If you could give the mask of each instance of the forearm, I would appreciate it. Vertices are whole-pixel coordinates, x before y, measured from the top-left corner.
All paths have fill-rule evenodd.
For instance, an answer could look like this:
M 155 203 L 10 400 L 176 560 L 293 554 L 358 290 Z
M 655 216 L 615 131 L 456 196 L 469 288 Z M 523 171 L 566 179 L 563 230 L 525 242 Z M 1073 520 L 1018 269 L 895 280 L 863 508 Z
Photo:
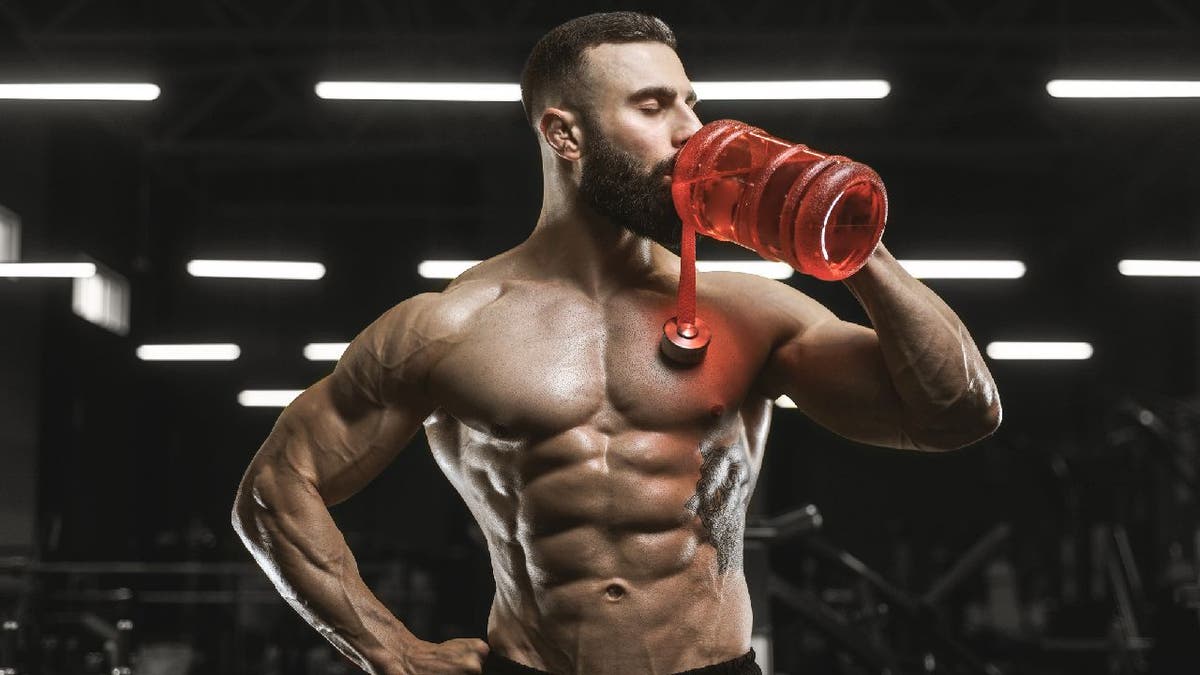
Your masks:
M 904 414 L 916 441 L 936 446 L 953 447 L 968 444 L 992 432 L 999 423 L 1001 412 L 999 397 L 993 379 L 969 332 L 955 313 L 930 289 L 907 273 L 881 243 L 863 268 L 845 282 L 866 311 L 877 334 L 883 359 L 894 388 L 904 406 Z
M 398 672 L 405 645 L 415 638 L 364 584 L 352 554 L 315 487 L 299 474 L 287 470 L 267 469 L 244 481 L 235 502 L 233 520 L 235 530 L 286 601 L 309 623 L 338 649 L 367 673 L 389 674 Z

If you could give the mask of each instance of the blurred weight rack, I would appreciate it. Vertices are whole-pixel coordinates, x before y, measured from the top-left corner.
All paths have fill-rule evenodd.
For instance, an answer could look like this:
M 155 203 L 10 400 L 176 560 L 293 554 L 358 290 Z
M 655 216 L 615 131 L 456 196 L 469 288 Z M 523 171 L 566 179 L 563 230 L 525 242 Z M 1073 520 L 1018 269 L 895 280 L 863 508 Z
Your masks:
M 0 673 L 53 675 L 103 674 L 184 675 L 191 673 L 321 675 L 357 672 L 349 663 L 293 613 L 257 566 L 250 563 L 182 563 L 76 562 L 39 563 L 23 559 L 0 559 L 0 612 L 4 627 L 0 647 Z M 464 630 L 441 613 L 435 599 L 452 593 L 449 588 L 439 588 L 464 560 L 460 559 L 408 560 L 384 564 L 363 564 L 359 570 L 381 600 L 419 634 L 432 636 Z

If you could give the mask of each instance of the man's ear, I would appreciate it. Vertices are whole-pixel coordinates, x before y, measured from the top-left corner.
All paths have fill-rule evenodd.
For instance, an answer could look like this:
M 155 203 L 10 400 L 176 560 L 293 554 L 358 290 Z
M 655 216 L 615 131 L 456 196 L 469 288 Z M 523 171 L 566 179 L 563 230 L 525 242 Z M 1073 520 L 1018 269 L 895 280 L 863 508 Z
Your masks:
M 559 108 L 550 107 L 545 109 L 539 121 L 539 129 L 542 136 L 549 146 L 558 156 L 569 161 L 577 161 L 581 155 L 580 149 L 582 138 L 582 131 L 579 125 L 577 116 L 572 112 Z

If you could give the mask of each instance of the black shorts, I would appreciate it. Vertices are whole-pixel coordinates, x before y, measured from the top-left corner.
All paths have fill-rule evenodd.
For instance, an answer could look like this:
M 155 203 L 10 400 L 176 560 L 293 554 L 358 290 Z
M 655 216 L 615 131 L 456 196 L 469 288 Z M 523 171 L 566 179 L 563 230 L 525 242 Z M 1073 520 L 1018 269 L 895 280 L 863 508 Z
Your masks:
M 755 661 L 755 653 L 753 649 L 745 654 L 727 661 L 681 672 L 674 675 L 762 675 L 762 671 Z M 488 654 L 483 665 L 483 675 L 553 675 L 547 672 L 510 660 L 493 651 Z

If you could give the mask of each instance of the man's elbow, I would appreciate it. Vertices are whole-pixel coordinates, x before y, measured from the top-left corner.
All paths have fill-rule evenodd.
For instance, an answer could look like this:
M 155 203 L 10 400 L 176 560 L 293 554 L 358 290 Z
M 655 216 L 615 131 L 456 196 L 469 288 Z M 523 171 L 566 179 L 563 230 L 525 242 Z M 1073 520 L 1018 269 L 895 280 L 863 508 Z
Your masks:
M 970 445 L 990 436 L 999 428 L 1003 418 L 1002 406 L 998 397 L 994 393 L 989 397 L 978 400 L 968 408 L 960 408 L 930 424 L 916 426 L 908 431 L 907 435 L 916 449 L 931 452 L 938 452 L 959 449 Z

